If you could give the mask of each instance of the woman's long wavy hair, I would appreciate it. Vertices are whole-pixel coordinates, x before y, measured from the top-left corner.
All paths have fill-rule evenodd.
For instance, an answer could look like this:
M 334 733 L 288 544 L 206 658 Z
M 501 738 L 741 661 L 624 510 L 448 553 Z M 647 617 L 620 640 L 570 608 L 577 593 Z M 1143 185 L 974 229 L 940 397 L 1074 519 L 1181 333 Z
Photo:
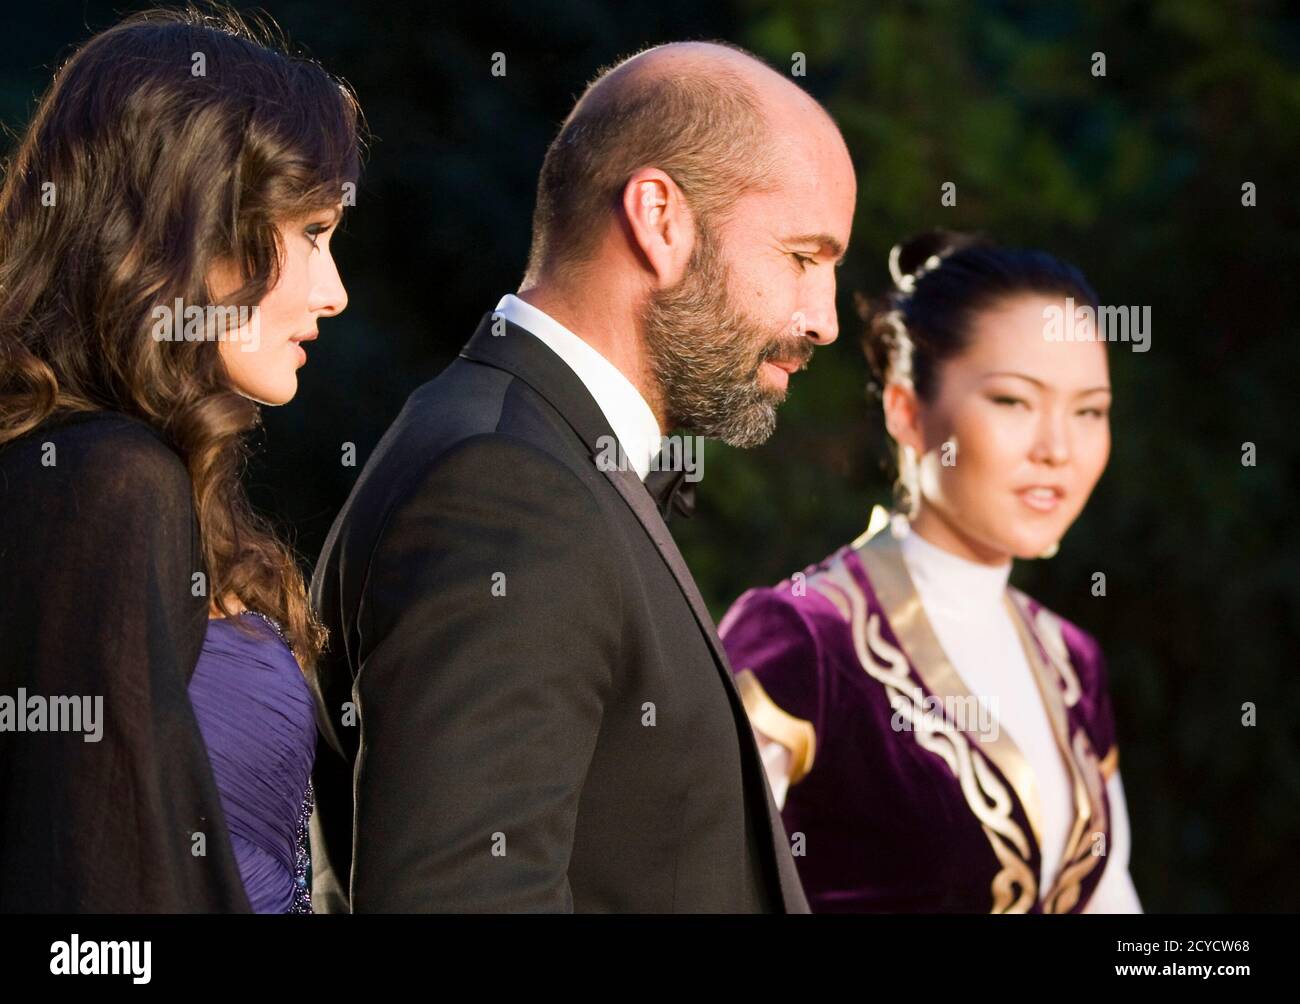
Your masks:
M 187 463 L 211 595 L 222 614 L 234 614 L 229 596 L 278 620 L 304 668 L 311 668 L 324 643 L 324 631 L 313 615 L 296 555 L 252 509 L 240 478 L 249 457 L 245 436 L 260 424 L 260 407 L 232 389 L 215 341 L 159 341 L 152 337 L 154 306 L 213 304 L 205 279 L 214 263 L 234 263 L 246 281 L 226 302 L 256 304 L 275 286 L 283 253 L 276 223 L 336 207 L 359 173 L 364 125 L 352 90 L 309 59 L 292 54 L 273 23 L 216 6 L 140 12 L 92 38 L 61 66 L 5 170 L 0 196 L 0 446 L 62 412 L 111 410 L 140 418 L 160 431 Z

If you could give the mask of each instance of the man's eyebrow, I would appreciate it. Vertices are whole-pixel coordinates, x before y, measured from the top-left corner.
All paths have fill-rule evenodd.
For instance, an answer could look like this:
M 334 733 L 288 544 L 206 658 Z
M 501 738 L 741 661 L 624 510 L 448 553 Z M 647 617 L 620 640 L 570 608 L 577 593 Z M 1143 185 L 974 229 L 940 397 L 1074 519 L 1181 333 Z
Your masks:
M 844 258 L 846 251 L 845 246 L 835 237 L 827 233 L 814 233 L 797 235 L 785 238 L 785 242 L 789 244 L 813 244 L 828 248 L 838 262 Z

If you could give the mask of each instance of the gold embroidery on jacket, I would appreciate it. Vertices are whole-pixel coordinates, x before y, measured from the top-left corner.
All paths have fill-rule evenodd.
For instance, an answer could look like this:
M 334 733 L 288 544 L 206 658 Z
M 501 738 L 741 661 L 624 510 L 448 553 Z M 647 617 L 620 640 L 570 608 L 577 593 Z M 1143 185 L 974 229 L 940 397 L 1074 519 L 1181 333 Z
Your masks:
M 824 571 L 813 574 L 807 582 L 830 600 L 849 623 L 856 655 L 865 672 L 886 687 L 892 708 L 906 722 L 921 747 L 941 757 L 958 780 L 966 803 L 978 820 L 1002 868 L 992 881 L 992 913 L 1022 913 L 1031 908 L 1037 895 L 1037 881 L 1030 863 L 1031 848 L 1028 838 L 1012 816 L 1012 797 L 980 752 L 972 751 L 968 737 L 944 718 L 922 710 L 923 691 L 911 682 L 907 656 L 882 638 L 879 614 L 868 613 L 866 597 L 839 555 Z
M 1053 732 L 1070 774 L 1075 804 L 1075 816 L 1055 881 L 1049 885 L 1043 901 L 1043 912 L 1067 913 L 1079 903 L 1082 884 L 1109 852 L 1109 825 L 1103 793 L 1104 782 L 1101 765 L 1083 727 L 1071 723 L 1065 708 L 1075 706 L 1081 694 L 1078 678 L 1071 663 L 1059 618 L 1042 608 L 1031 615 L 1027 598 L 1017 590 L 1008 590 L 1008 601 L 1047 709 Z
M 1042 844 L 1041 812 L 1033 768 L 1005 732 L 998 739 L 972 746 L 967 736 L 946 720 L 938 730 L 920 704 L 924 694 L 908 679 L 908 657 L 880 637 L 879 615 L 868 613 L 865 595 L 840 554 L 807 582 L 828 598 L 851 626 L 856 656 L 869 675 L 886 685 L 892 706 L 913 724 L 918 744 L 942 757 L 960 783 L 967 804 L 978 819 L 1002 867 L 991 883 L 993 912 L 1024 912 L 1032 907 L 1039 894 L 1038 876 L 1030 863 Z M 1103 794 L 1104 772 L 1082 727 L 1072 727 L 1065 709 L 1075 707 L 1081 696 L 1081 686 L 1057 617 L 1043 608 L 1031 617 L 1026 596 L 1009 588 L 1008 601 L 1073 788 L 1074 818 L 1055 879 L 1044 876 L 1043 912 L 1068 912 L 1078 904 L 1083 882 L 1104 859 L 1110 835 Z M 914 668 L 927 688 L 938 697 L 970 695 L 935 639 L 893 536 L 885 528 L 863 534 L 849 546 L 863 563 L 888 622 L 913 660 Z M 988 765 L 991 761 L 1008 780 L 1027 818 L 1031 832 L 1027 836 L 1013 818 L 1010 792 Z

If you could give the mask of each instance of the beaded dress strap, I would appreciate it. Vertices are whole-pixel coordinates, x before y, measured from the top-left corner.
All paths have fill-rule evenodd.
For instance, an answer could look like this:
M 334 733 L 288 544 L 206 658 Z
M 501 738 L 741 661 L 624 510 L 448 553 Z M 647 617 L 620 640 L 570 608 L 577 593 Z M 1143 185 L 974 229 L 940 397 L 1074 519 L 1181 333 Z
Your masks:
M 314 809 L 314 788 L 309 777 L 299 812 L 295 843 L 294 896 L 288 912 L 292 914 L 313 914 L 308 873 L 310 867 L 309 828 L 310 819 Z M 247 612 L 264 620 L 288 647 L 292 647 L 277 621 L 260 611 L 248 610 Z

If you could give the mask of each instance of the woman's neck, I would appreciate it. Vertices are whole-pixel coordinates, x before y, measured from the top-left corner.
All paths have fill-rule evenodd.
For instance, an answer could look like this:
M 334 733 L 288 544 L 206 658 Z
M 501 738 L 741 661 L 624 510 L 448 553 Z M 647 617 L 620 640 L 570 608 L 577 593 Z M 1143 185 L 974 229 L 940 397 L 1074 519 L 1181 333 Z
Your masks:
M 232 594 L 227 597 L 226 602 L 232 616 L 245 612 L 247 608 L 235 595 Z M 209 610 L 208 619 L 222 619 L 228 615 L 220 609 L 214 601 L 210 606 Z
M 992 567 L 1001 567 L 1009 565 L 1012 556 L 1008 553 L 988 546 L 966 534 L 932 507 L 922 505 L 915 517 L 910 520 L 911 530 L 932 545 L 967 561 Z
M 956 619 L 986 622 L 1004 602 L 1011 566 L 1010 559 L 999 565 L 977 562 L 943 547 L 928 539 L 912 527 L 900 541 L 903 559 L 929 615 L 942 614 Z

